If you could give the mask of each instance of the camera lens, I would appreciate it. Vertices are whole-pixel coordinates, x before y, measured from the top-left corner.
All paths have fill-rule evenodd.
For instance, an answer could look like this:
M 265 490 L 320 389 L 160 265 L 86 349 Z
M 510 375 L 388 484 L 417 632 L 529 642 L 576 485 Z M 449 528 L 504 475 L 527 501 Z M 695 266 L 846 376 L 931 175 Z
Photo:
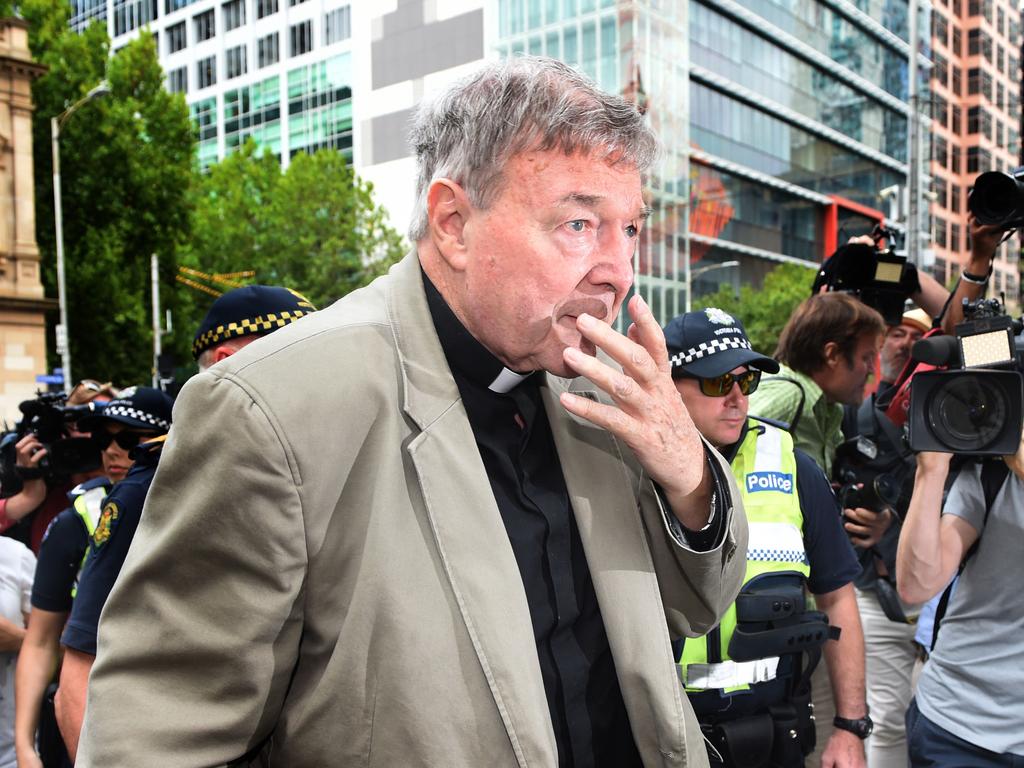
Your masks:
M 997 386 L 987 385 L 982 376 L 966 375 L 951 377 L 933 391 L 928 412 L 930 429 L 938 440 L 953 450 L 977 450 L 985 448 L 998 438 L 1002 431 L 1008 414 L 1008 404 L 1005 394 Z

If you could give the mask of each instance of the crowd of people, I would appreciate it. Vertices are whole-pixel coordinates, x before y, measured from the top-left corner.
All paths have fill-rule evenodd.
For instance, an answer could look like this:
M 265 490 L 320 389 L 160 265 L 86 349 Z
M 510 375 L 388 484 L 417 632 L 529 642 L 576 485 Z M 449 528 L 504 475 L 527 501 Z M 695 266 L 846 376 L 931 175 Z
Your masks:
M 320 311 L 294 291 L 266 285 L 235 289 L 216 299 L 196 334 L 193 352 L 200 370 L 174 401 L 157 389 L 84 380 L 67 395 L 67 439 L 87 439 L 101 461 L 58 480 L 45 470 L 53 448 L 30 430 L 11 445 L 19 487 L 2 489 L 0 524 L 10 535 L 0 538 L 0 768 L 91 766 L 672 766 L 876 768 L 895 766 L 1024 766 L 1020 688 L 1024 599 L 1011 574 L 1024 531 L 1024 450 L 997 462 L 950 462 L 950 453 L 911 453 L 885 411 L 914 372 L 910 349 L 921 336 L 952 331 L 963 318 L 962 301 L 982 297 L 1001 230 L 970 220 L 971 252 L 953 291 L 908 269 L 906 314 L 889 322 L 856 294 L 812 288 L 781 331 L 776 350 L 754 350 L 740 318 L 710 306 L 660 325 L 633 286 L 632 258 L 646 216 L 641 179 L 657 152 L 657 140 L 636 108 L 552 59 L 525 58 L 488 65 L 419 108 L 410 133 L 419 165 L 410 255 L 377 282 Z M 901 493 L 880 500 L 850 468 L 850 456 L 870 443 L 874 462 L 890 455 Z M 624 335 L 613 324 L 623 308 L 633 323 Z

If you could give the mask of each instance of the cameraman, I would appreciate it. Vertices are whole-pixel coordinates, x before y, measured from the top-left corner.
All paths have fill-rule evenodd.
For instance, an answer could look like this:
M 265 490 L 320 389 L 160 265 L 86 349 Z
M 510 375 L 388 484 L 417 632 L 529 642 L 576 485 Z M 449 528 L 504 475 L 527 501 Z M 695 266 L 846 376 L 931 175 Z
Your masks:
M 912 766 L 1018 766 L 1024 758 L 1024 733 L 1019 715 L 1024 707 L 1024 595 L 1020 585 L 1021 570 L 1012 564 L 1019 563 L 1024 544 L 1024 483 L 1021 478 L 1024 452 L 1024 438 L 1016 456 L 1004 459 L 1011 469 L 987 510 L 981 462 L 964 467 L 953 482 L 943 508 L 942 497 L 952 454 L 923 452 L 918 455 L 914 489 L 897 552 L 897 581 L 901 597 L 908 602 L 922 602 L 935 596 L 948 584 L 975 543 L 978 548 L 961 573 L 929 660 L 919 680 L 916 697 L 906 715 L 909 749 Z
M 39 471 L 39 465 L 46 455 L 46 451 L 36 436 L 30 433 L 21 437 L 15 445 L 16 466 L 23 477 L 22 489 L 8 498 L 0 499 L 0 532 L 4 532 L 40 506 L 46 498 L 46 486 L 43 479 L 31 477 Z M 32 479 L 23 479 L 26 474 Z

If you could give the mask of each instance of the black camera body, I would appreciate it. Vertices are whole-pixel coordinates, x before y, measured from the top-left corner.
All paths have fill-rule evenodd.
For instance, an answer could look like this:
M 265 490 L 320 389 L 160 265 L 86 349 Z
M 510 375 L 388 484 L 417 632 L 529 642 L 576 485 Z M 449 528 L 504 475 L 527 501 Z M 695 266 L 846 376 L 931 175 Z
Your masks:
M 975 456 L 996 456 L 1016 453 L 1024 424 L 1024 369 L 1015 336 L 1021 329 L 1021 323 L 1006 315 L 998 299 L 981 299 L 974 302 L 965 302 L 963 323 L 957 325 L 954 336 L 941 336 L 923 339 L 915 344 L 912 354 L 915 360 L 947 369 L 917 372 L 910 386 L 909 426 L 910 446 L 915 451 L 933 451 Z
M 36 398 L 18 404 L 23 417 L 13 432 L 7 434 L 0 442 L 0 495 L 8 497 L 20 491 L 26 471 L 16 466 L 16 445 L 26 434 L 34 434 L 48 453 L 38 465 L 38 475 L 49 485 L 58 484 L 74 474 L 95 470 L 101 466 L 100 450 L 89 437 L 69 437 L 68 425 L 81 417 L 96 410 L 94 403 L 76 406 L 67 406 L 64 393 L 39 393 Z
M 1004 231 L 1024 227 L 1024 166 L 1007 173 L 995 171 L 984 172 L 978 176 L 968 197 L 968 207 L 980 224 L 987 225 L 997 225 Z
M 812 287 L 812 294 L 816 293 L 824 286 L 830 291 L 843 291 L 853 295 L 865 304 L 877 310 L 889 325 L 898 325 L 901 321 L 906 299 L 918 284 L 916 268 L 908 264 L 905 256 L 898 255 L 890 248 L 880 248 L 879 243 L 884 239 L 892 243 L 893 233 L 878 226 L 872 234 L 875 244 L 855 243 L 840 246 L 822 265 Z

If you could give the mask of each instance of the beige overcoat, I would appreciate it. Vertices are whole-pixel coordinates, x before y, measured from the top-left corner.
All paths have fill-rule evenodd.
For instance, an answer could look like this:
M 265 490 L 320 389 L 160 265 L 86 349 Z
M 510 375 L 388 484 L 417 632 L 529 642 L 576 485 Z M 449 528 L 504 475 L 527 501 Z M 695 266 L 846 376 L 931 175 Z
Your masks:
M 414 254 L 369 287 L 250 346 L 187 383 L 175 406 L 174 423 L 128 559 L 103 613 L 78 762 L 79 768 L 179 768 L 236 764 L 295 768 L 432 766 L 436 768 L 555 767 L 556 752 L 523 584 L 465 413 L 431 321 Z M 637 743 L 646 766 L 706 766 L 705 747 L 671 659 L 670 635 L 703 633 L 735 598 L 743 575 L 747 528 L 734 485 L 727 540 L 711 553 L 693 553 L 672 541 L 649 479 L 642 477 L 633 455 L 608 433 L 570 416 L 557 402 L 560 390 L 595 391 L 588 381 L 547 377 L 542 392 Z

